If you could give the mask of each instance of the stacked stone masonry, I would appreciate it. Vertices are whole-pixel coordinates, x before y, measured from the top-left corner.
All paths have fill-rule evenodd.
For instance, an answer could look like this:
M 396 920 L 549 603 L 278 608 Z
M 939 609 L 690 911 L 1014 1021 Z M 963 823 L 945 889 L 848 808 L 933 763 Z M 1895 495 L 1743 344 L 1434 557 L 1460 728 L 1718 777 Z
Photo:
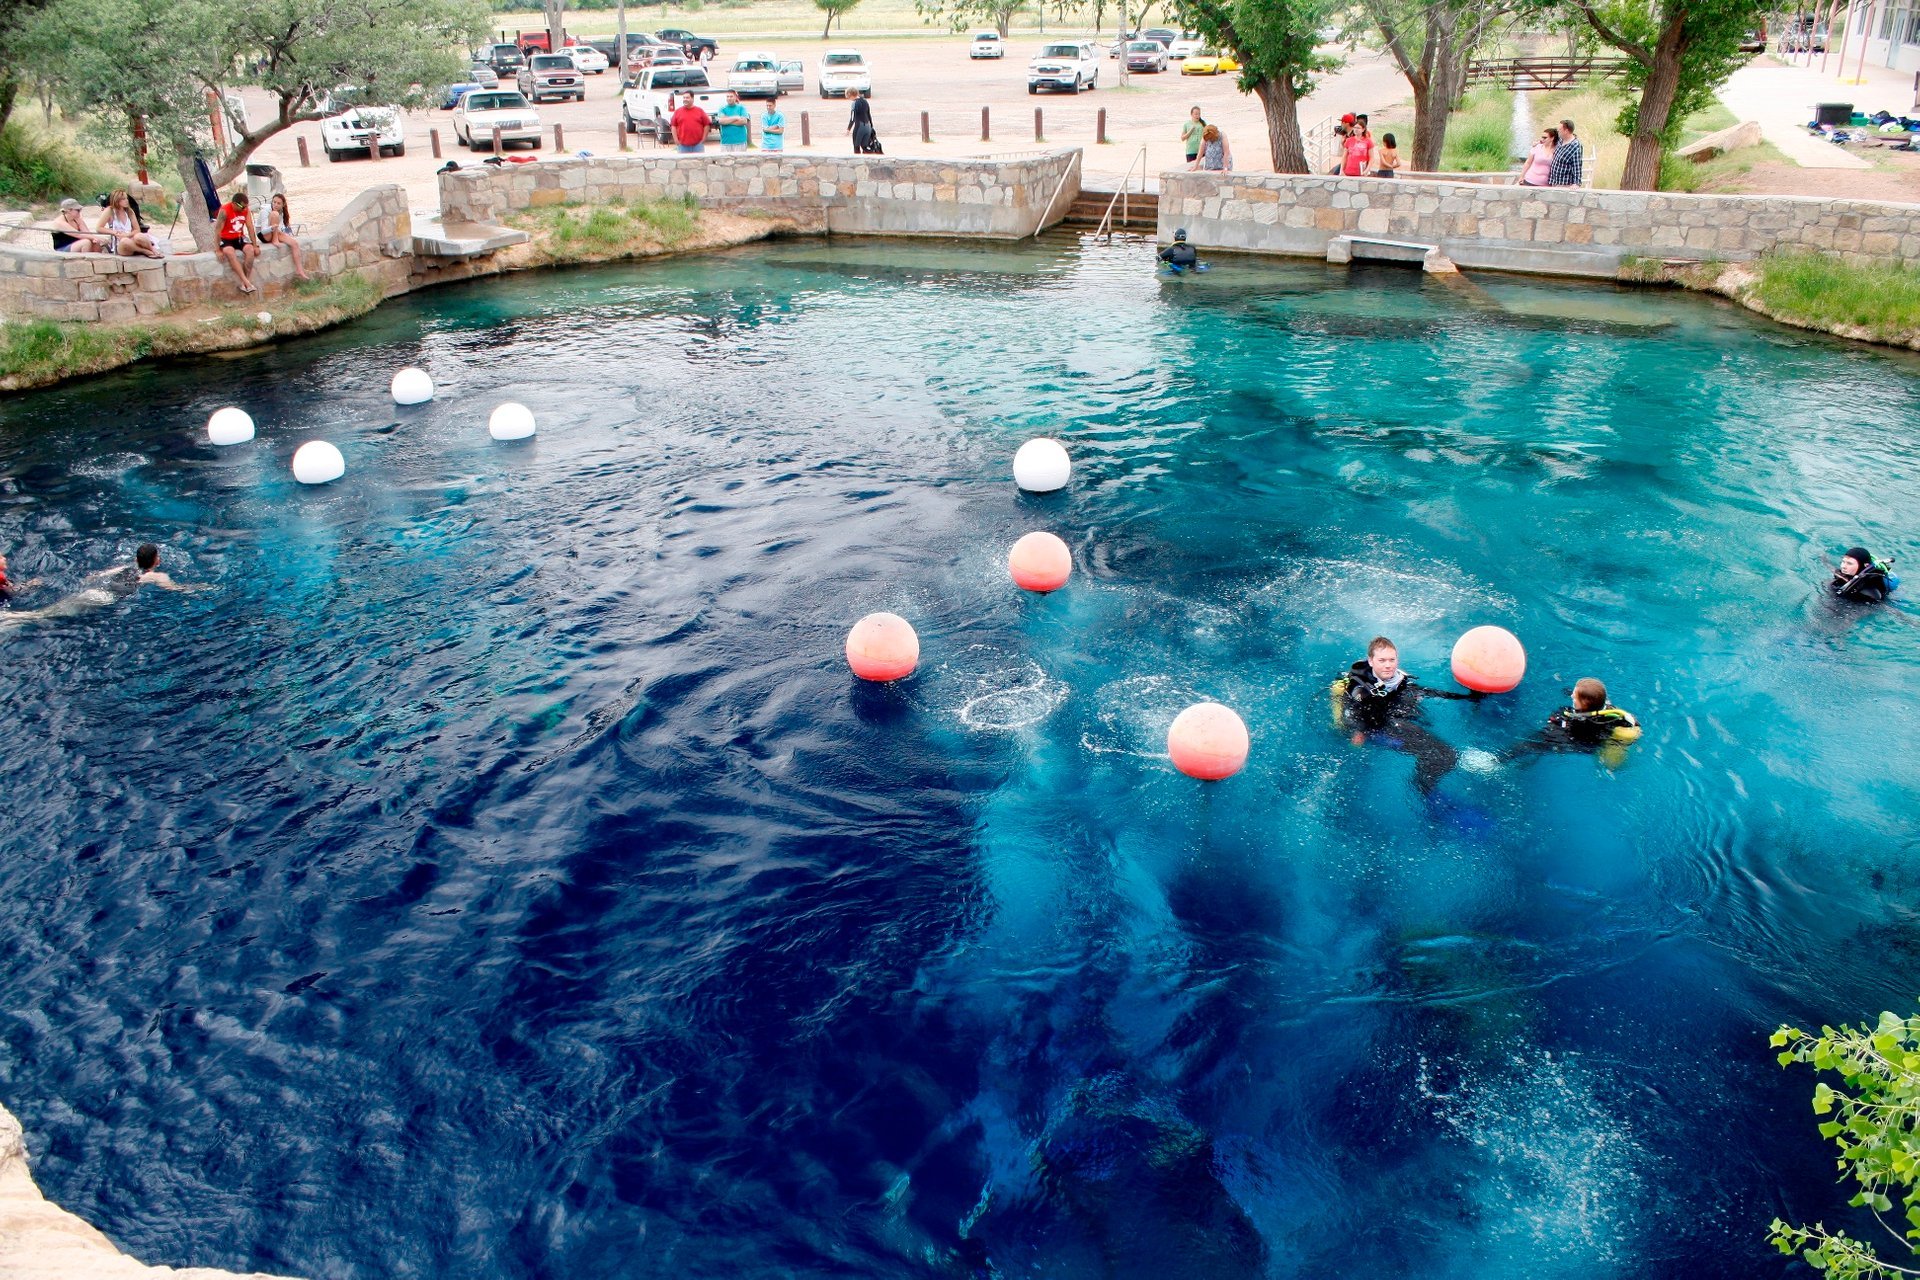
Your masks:
M 691 197 L 703 206 L 744 213 L 765 212 L 819 233 L 1022 238 L 1057 220 L 1078 192 L 1078 149 L 1008 160 L 942 161 L 858 157 L 734 155 L 614 157 L 473 168 L 439 176 L 443 220 L 497 223 L 514 212 L 540 206 Z M 294 282 L 290 255 L 282 248 L 264 247 L 255 274 L 262 293 L 243 296 L 226 266 L 213 254 L 180 255 L 157 260 L 66 253 L 0 244 L 0 314 L 82 322 L 125 321 L 205 304 L 265 306 Z M 302 235 L 310 272 L 323 278 L 356 271 L 368 276 L 387 297 L 433 283 L 498 271 L 487 259 L 461 260 L 415 256 L 405 190 L 397 185 L 370 188 L 324 227 Z
M 1360 236 L 1432 244 L 1461 267 L 1613 277 L 1627 258 L 1743 261 L 1774 249 L 1824 253 L 1862 264 L 1920 259 L 1920 206 L 1862 201 L 1751 196 L 1700 196 L 1569 189 L 1494 187 L 1456 182 L 1358 179 L 1291 175 L 1226 175 L 1183 172 L 1163 175 L 1158 228 L 1162 240 L 1183 226 L 1202 247 L 1322 257 L 1336 236 Z

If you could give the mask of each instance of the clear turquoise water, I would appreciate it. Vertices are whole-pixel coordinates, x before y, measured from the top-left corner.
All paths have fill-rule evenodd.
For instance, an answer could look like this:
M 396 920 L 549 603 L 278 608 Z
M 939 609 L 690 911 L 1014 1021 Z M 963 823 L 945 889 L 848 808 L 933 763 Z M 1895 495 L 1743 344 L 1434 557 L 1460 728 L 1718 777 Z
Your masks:
M 0 404 L 0 548 L 61 588 L 151 537 L 176 576 L 216 586 L 0 634 L 8 790 L 0 843 L 0 1097 L 23 1117 L 44 1187 L 146 1259 L 339 1277 L 734 1276 L 1758 1276 L 1786 1274 L 1760 1241 L 1770 1217 L 1845 1218 L 1800 1077 L 1777 1069 L 1763 1040 L 1778 1020 L 1835 1021 L 1905 1006 L 1919 986 L 1914 632 L 1904 615 L 1834 611 L 1816 595 L 1822 558 L 1855 541 L 1898 554 L 1920 508 L 1920 365 L 1778 329 L 1702 299 L 1490 278 L 1460 290 L 1397 271 L 1231 262 L 1202 279 L 1154 281 L 1145 249 L 796 243 L 648 266 L 529 276 L 424 294 L 340 331 L 266 353 L 147 369 Z M 1617 772 L 1578 756 L 1444 779 L 1437 809 L 1419 799 L 1406 756 L 1352 745 L 1329 724 L 1325 687 L 1381 631 L 1413 672 L 1442 683 L 1453 636 L 1491 621 L 1529 644 L 1529 679 L 1510 697 L 1430 708 L 1433 729 L 1457 747 L 1497 751 L 1537 725 L 1578 675 L 1600 674 L 1649 731 Z M 1238 707 L 1254 734 L 1248 771 L 1210 787 L 1174 775 L 1159 745 L 1174 711 L 1203 694 Z M 846 626 L 881 607 L 916 623 L 924 665 L 903 687 L 854 687 L 838 655 Z M 1066 537 L 1078 569 L 1066 592 L 1027 598 L 1005 582 L 1005 547 L 1033 527 Z M 1023 497 L 1007 479 L 1016 444 L 1043 431 L 1068 441 L 1077 470 L 1067 493 Z M 286 476 L 293 446 L 318 435 L 343 447 L 348 478 L 309 492 Z M 207 413 L 231 401 L 260 421 L 255 445 L 216 453 L 198 441 Z M 493 445 L 484 415 L 508 397 L 541 415 L 536 443 Z M 396 412 L 385 380 L 408 362 L 433 370 L 440 399 Z

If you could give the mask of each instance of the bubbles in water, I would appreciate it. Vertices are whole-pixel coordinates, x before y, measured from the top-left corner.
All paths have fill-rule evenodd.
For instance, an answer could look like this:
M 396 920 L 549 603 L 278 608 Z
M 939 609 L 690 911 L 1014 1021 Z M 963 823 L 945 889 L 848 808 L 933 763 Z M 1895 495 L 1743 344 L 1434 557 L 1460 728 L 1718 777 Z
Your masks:
M 1458 757 L 1460 768 L 1478 774 L 1490 774 L 1496 772 L 1500 766 L 1499 758 L 1493 753 L 1479 748 L 1470 748 L 1461 750 Z
M 1124 679 L 1104 686 L 1096 692 L 1094 718 L 1099 727 L 1084 731 L 1081 746 L 1095 754 L 1128 754 L 1164 760 L 1167 728 L 1178 713 L 1201 696 L 1191 687 L 1165 675 L 1146 675 Z
M 1014 658 L 991 645 L 975 644 L 938 669 L 943 676 L 957 676 L 960 693 L 966 698 L 956 710 L 961 723 L 974 730 L 986 732 L 1011 732 L 1039 723 L 1066 701 L 1069 686 L 1051 678 L 1034 660 Z

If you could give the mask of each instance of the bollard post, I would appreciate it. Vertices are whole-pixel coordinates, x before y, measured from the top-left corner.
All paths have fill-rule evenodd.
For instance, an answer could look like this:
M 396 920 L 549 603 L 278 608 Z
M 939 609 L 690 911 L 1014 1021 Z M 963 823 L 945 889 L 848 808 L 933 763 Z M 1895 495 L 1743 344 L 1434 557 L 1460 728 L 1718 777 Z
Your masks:
M 808 112 L 803 111 L 800 116 L 801 132 L 801 146 L 806 147 L 811 147 L 810 116 Z
M 981 140 L 985 142 L 990 141 L 990 109 L 984 106 L 981 110 Z
M 499 124 L 492 127 L 492 149 L 495 156 L 501 155 L 503 151 L 501 132 Z
M 1039 142 L 1044 141 L 1043 126 L 1043 109 L 1035 106 L 1034 113 L 1034 141 Z
M 562 124 L 556 122 L 554 126 L 554 148 L 557 153 L 564 153 L 565 150 L 563 128 Z
M 1107 143 L 1107 112 L 1105 108 L 1099 108 L 1097 115 L 1097 132 L 1096 139 L 1098 143 L 1103 144 Z
M 616 121 L 616 133 L 618 140 L 619 151 L 626 153 L 629 149 L 629 139 L 624 116 Z
M 923 143 L 930 143 L 930 116 L 928 111 L 922 111 L 920 116 L 921 126 L 921 135 Z
M 429 138 L 432 157 L 436 159 L 442 158 L 441 141 L 437 128 L 429 129 Z
M 311 166 L 307 140 L 304 136 L 297 136 L 296 141 L 301 167 L 305 168 Z

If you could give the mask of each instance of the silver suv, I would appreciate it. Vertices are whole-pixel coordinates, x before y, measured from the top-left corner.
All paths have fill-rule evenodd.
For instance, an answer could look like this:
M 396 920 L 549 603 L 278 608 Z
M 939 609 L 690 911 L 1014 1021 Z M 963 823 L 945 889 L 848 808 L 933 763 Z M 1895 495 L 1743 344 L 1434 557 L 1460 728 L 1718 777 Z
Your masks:
M 517 84 L 520 91 L 529 101 L 536 104 L 547 98 L 586 100 L 585 78 L 567 55 L 533 54 L 518 74 Z

